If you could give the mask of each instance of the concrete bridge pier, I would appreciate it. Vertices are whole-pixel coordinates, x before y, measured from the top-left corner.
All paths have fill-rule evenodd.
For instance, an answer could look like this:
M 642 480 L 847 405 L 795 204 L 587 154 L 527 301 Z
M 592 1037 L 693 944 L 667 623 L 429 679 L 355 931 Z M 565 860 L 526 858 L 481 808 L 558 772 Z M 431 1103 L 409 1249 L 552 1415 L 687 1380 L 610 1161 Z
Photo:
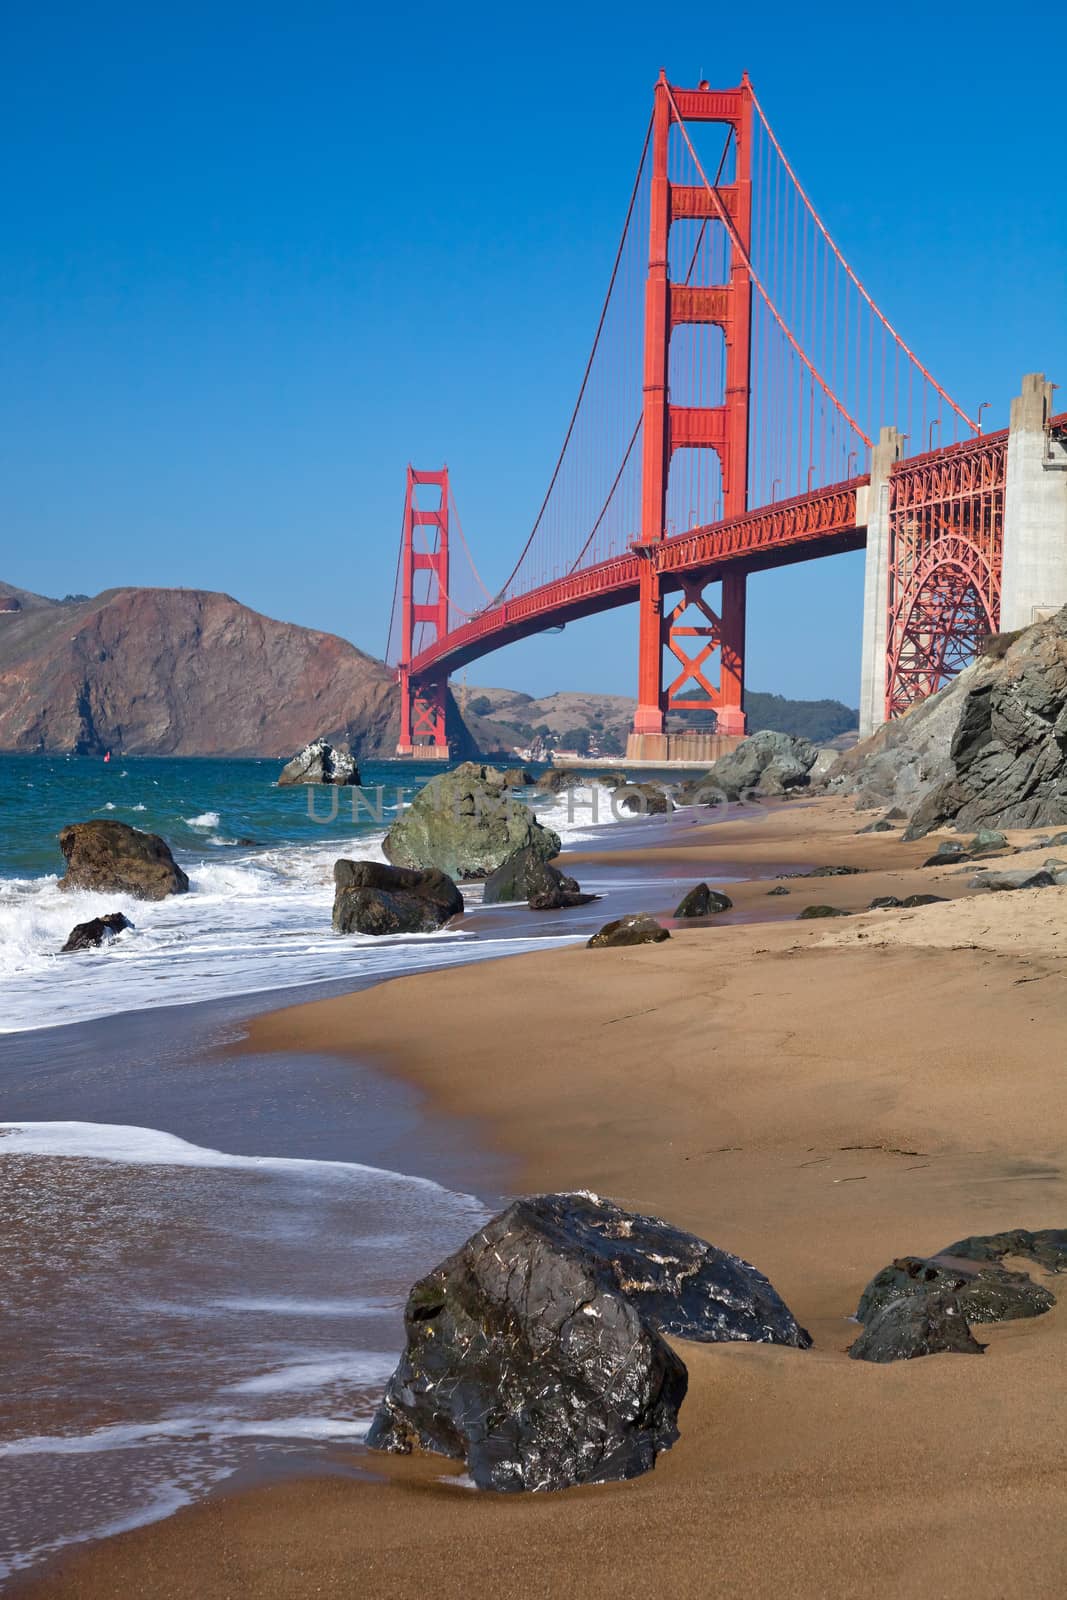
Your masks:
M 904 437 L 895 427 L 882 427 L 878 443 L 872 451 L 869 486 L 861 487 L 857 495 L 857 526 L 866 523 L 867 533 L 861 665 L 861 684 L 859 730 L 861 738 L 868 736 L 885 721 L 889 564 L 890 550 L 889 481 L 892 465 L 903 456 Z
M 1053 386 L 1040 372 L 1023 377 L 1021 393 L 1012 401 L 1007 453 L 1004 509 L 1000 628 L 1004 632 L 1018 630 L 1053 613 L 1067 602 L 1067 446 L 1050 432 Z

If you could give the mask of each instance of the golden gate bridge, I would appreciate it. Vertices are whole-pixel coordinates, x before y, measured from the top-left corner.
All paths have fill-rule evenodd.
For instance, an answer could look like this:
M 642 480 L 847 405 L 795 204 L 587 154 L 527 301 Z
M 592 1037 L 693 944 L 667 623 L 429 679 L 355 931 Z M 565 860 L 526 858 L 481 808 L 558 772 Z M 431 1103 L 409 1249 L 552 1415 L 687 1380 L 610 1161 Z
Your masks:
M 1053 415 L 1052 386 L 1038 373 L 1026 378 L 1008 430 L 983 435 L 980 405 L 972 417 L 934 377 L 875 302 L 830 235 L 792 168 L 746 75 L 734 89 L 673 87 L 661 72 L 609 281 L 576 401 L 543 500 L 506 578 L 495 590 L 484 582 L 464 538 L 447 472 L 409 469 L 387 657 L 402 688 L 399 755 L 447 755 L 448 675 L 507 643 L 619 605 L 638 603 L 637 706 L 627 754 L 633 760 L 705 759 L 742 735 L 747 575 L 866 546 L 861 726 L 865 732 L 933 692 L 974 655 L 984 637 L 1067 601 L 1067 415 Z M 678 717 L 715 712 L 715 737 L 674 729 Z

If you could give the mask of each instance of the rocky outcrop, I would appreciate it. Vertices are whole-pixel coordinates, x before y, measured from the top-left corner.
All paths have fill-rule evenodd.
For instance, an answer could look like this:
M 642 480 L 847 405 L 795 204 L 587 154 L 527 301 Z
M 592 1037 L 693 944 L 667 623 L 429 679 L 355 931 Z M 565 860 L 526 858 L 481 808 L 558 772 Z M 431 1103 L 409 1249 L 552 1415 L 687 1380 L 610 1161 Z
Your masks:
M 974 1236 L 961 1240 L 930 1257 L 907 1256 L 894 1261 L 875 1276 L 863 1291 L 855 1317 L 865 1329 L 848 1353 L 856 1359 L 886 1361 L 949 1351 L 971 1353 L 981 1349 L 967 1326 L 1040 1316 L 1052 1308 L 1056 1297 L 1026 1273 L 1004 1266 L 1005 1257 L 1029 1259 L 1052 1273 L 1067 1268 L 1067 1229 L 1016 1230 L 994 1235 Z
M 615 948 L 650 943 L 662 942 L 670 938 L 670 932 L 649 915 L 640 914 L 627 916 L 608 923 L 587 941 L 587 948 Z
M 938 693 L 842 756 L 829 778 L 831 788 L 856 795 L 858 804 L 878 806 L 891 802 L 904 806 L 910 818 L 905 838 L 918 838 L 950 823 L 961 829 L 1054 825 L 1067 822 L 1067 606 L 1052 617 L 1022 631 L 1003 648 L 980 658 Z
M 360 785 L 361 779 L 357 764 L 349 752 L 335 749 L 326 739 L 320 738 L 308 744 L 284 766 L 277 780 L 280 786 L 310 784 Z
M 826 904 L 815 904 L 805 907 L 798 915 L 798 920 L 813 920 L 846 916 L 850 914 L 847 910 Z
M 483 878 L 494 871 L 517 851 L 527 849 L 544 860 L 556 856 L 562 846 L 558 835 L 540 825 L 529 808 L 510 793 L 504 772 L 480 764 L 466 763 L 431 779 L 391 827 L 382 846 L 387 856 L 395 865 L 422 869 L 435 867 L 457 879 Z
M 687 892 L 674 911 L 674 916 L 679 919 L 702 918 L 722 913 L 731 909 L 733 902 L 724 892 L 712 889 L 706 882 L 702 882 Z
M 417 1448 L 464 1460 L 476 1485 L 501 1491 L 544 1490 L 629 1478 L 647 1471 L 678 1436 L 677 1417 L 687 1386 L 686 1368 L 662 1335 L 711 1341 L 739 1339 L 807 1347 L 810 1341 L 764 1276 L 744 1262 L 655 1218 L 639 1216 L 592 1195 L 565 1194 L 520 1199 L 499 1215 L 411 1290 L 405 1312 L 406 1348 L 367 1436 L 371 1447 L 405 1454 Z
M 374 862 L 340 859 L 334 865 L 335 894 L 332 920 L 335 931 L 344 934 L 358 933 L 375 936 L 435 931 L 465 910 L 462 895 L 451 878 L 437 869 L 409 870 Z
M 160 836 L 136 829 L 122 822 L 95 819 L 63 828 L 59 836 L 59 844 L 67 863 L 66 873 L 59 881 L 59 888 L 124 893 L 143 900 L 161 900 L 169 895 L 189 891 L 189 879 L 175 862 L 169 847 Z
M 811 773 L 819 754 L 817 747 L 808 740 L 783 733 L 761 731 L 744 740 L 732 751 L 715 762 L 702 778 L 690 781 L 678 791 L 678 800 L 684 804 L 715 804 L 725 800 L 734 802 L 747 798 L 775 798 L 797 789 L 809 786 Z
M 76 925 L 61 949 L 61 953 L 73 953 L 96 948 L 110 942 L 122 932 L 133 927 L 133 923 L 123 913 L 111 913 Z

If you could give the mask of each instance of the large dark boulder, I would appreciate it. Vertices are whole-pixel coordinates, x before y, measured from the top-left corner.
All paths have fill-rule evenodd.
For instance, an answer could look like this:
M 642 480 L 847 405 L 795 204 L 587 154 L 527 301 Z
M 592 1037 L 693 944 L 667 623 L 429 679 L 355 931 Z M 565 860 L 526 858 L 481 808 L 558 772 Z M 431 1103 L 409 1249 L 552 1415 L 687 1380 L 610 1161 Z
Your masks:
M 798 915 L 797 920 L 814 920 L 847 916 L 851 914 L 847 910 L 825 904 L 815 904 L 806 906 Z
M 852 1359 L 883 1363 L 945 1353 L 982 1353 L 985 1347 L 975 1339 L 957 1297 L 947 1290 L 921 1295 L 903 1295 L 888 1301 L 876 1309 L 847 1353 Z
M 320 738 L 309 744 L 285 765 L 277 781 L 280 786 L 310 784 L 359 785 L 361 780 L 357 764 L 349 752 L 335 749 L 327 740 Z
M 670 932 L 649 915 L 637 914 L 617 919 L 607 924 L 587 941 L 588 948 L 609 948 L 630 946 L 654 942 L 661 942 L 670 938 Z
M 335 931 L 345 934 L 358 933 L 379 936 L 393 934 L 433 932 L 464 911 L 463 897 L 451 878 L 436 869 L 421 871 L 398 868 L 375 862 L 340 859 L 334 865 L 335 895 L 332 920 Z
M 562 889 L 578 891 L 578 882 L 563 873 L 534 849 L 527 846 L 514 852 L 495 870 L 486 877 L 483 890 L 483 903 L 487 905 L 525 900 Z
M 120 933 L 135 926 L 123 913 L 111 913 L 79 924 L 75 926 L 62 947 L 61 953 L 74 953 L 90 949 L 98 948 L 114 939 Z
M 675 909 L 674 914 L 676 919 L 702 918 L 722 913 L 732 908 L 733 902 L 725 893 L 713 889 L 704 881 L 688 891 Z
M 485 878 L 517 851 L 527 848 L 544 860 L 558 855 L 561 845 L 558 834 L 540 825 L 529 808 L 512 795 L 503 771 L 475 763 L 466 763 L 432 778 L 391 826 L 382 846 L 389 860 L 397 866 L 422 869 L 434 867 L 456 879 Z
M 779 797 L 796 789 L 807 787 L 819 753 L 815 745 L 805 739 L 783 733 L 762 730 L 743 741 L 732 751 L 715 762 L 702 778 L 687 781 L 678 792 L 678 800 L 685 804 L 718 804 L 723 800 L 736 801 L 752 797 Z
M 122 822 L 95 819 L 63 828 L 59 836 L 59 844 L 67 863 L 66 873 L 59 881 L 59 888 L 124 893 L 136 898 L 154 901 L 189 890 L 189 878 L 175 862 L 169 847 L 160 836 L 136 829 Z
M 742 1261 L 654 1218 L 638 1216 L 592 1195 L 564 1194 L 517 1200 L 411 1290 L 405 1313 L 406 1349 L 367 1435 L 370 1446 L 404 1454 L 418 1447 L 465 1460 L 476 1485 L 497 1490 L 552 1489 L 633 1477 L 653 1467 L 657 1453 L 673 1443 L 688 1379 L 684 1365 L 661 1334 L 710 1340 L 748 1339 L 807 1348 L 809 1338 L 762 1275 Z

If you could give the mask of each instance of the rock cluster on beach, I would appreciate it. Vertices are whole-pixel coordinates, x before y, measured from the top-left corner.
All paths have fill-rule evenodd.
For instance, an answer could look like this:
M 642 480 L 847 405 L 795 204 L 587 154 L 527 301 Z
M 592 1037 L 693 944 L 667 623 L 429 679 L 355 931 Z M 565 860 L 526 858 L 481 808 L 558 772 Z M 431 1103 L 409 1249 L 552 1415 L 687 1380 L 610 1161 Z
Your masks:
M 349 752 L 334 748 L 325 738 L 319 738 L 307 745 L 285 765 L 277 780 L 280 786 L 309 784 L 336 785 L 359 785 L 361 780 L 356 761 Z
M 175 862 L 169 846 L 160 836 L 142 831 L 118 821 L 95 819 L 63 828 L 59 836 L 59 844 L 67 864 L 66 874 L 59 880 L 59 888 L 124 893 L 143 900 L 160 900 L 170 895 L 189 891 L 189 879 Z
M 464 1460 L 476 1485 L 501 1491 L 544 1490 L 630 1478 L 653 1468 L 657 1454 L 678 1438 L 677 1415 L 687 1389 L 687 1368 L 662 1335 L 707 1341 L 745 1340 L 807 1348 L 811 1341 L 765 1277 L 745 1262 L 655 1218 L 640 1216 L 589 1194 L 551 1194 L 515 1201 L 412 1289 L 405 1310 L 406 1347 L 367 1436 L 371 1447 L 405 1454 L 417 1448 Z
M 1067 823 L 1067 612 L 1067 607 L 1013 636 L 1002 636 L 940 692 L 917 705 L 839 758 L 828 779 L 831 789 L 856 796 L 858 805 L 877 807 L 893 804 L 906 810 L 909 820 L 905 837 L 916 838 L 950 823 L 963 830 L 990 826 L 1023 828 Z
M 527 806 L 513 796 L 504 771 L 469 761 L 430 780 L 391 827 L 382 846 L 389 860 L 397 866 L 425 869 L 434 866 L 457 880 L 485 878 L 519 850 L 527 849 L 545 861 L 559 854 L 562 845 L 558 835 L 540 824 Z
M 1067 1269 L 1067 1229 L 1013 1230 L 993 1235 L 973 1236 L 950 1245 L 930 1257 L 907 1256 L 896 1260 L 876 1274 L 863 1291 L 855 1317 L 864 1329 L 848 1352 L 853 1359 L 886 1362 L 942 1353 L 980 1353 L 984 1348 L 974 1337 L 970 1326 L 1044 1315 L 1055 1303 L 1055 1296 L 1024 1272 L 1005 1267 L 1004 1258 L 1028 1259 L 1052 1273 Z
M 332 918 L 334 930 L 343 934 L 383 935 L 434 932 L 464 911 L 463 896 L 452 879 L 438 869 L 421 870 L 398 868 L 376 862 L 339 859 L 334 866 L 335 895 Z

